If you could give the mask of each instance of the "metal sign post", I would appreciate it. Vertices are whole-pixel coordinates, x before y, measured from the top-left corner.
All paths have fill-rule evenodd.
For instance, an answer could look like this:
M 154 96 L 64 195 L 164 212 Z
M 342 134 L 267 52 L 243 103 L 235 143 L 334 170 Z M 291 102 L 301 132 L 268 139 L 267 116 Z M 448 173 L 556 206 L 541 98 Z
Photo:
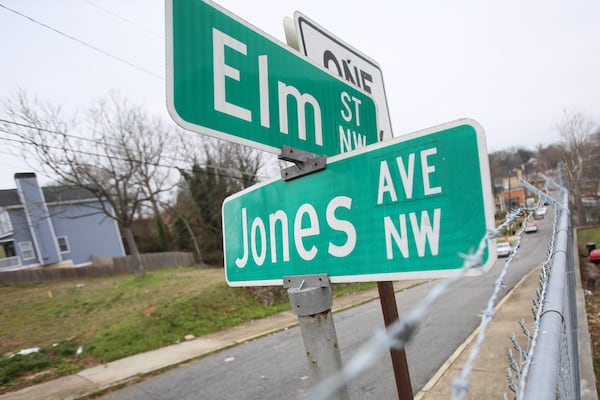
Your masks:
M 331 311 L 332 303 L 331 289 L 327 275 L 307 275 L 303 276 L 284 277 L 284 287 L 288 288 L 288 294 L 293 312 L 297 315 L 302 335 L 312 379 L 316 384 L 341 371 L 342 365 L 338 342 Z M 336 393 L 335 399 L 344 400 L 348 399 L 347 389 L 343 388 Z
M 356 86 L 372 94 L 379 105 L 378 116 L 378 125 L 381 135 L 380 140 L 388 139 L 393 137 L 382 72 L 378 63 L 365 54 L 359 51 L 300 12 L 296 11 L 294 15 L 295 24 L 290 20 L 283 20 L 288 44 L 331 71 Z M 412 400 L 413 396 L 406 358 L 404 350 L 396 350 L 390 349 L 391 356 L 399 399 L 404 400 Z M 392 281 L 382 281 L 377 283 L 385 323 L 386 327 L 398 319 L 398 313 Z
M 398 396 L 400 400 L 413 400 L 412 387 L 405 350 L 403 349 L 390 349 L 391 358 Z M 393 284 L 390 280 L 377 283 L 380 301 L 382 309 L 385 327 L 389 326 L 399 319 Z

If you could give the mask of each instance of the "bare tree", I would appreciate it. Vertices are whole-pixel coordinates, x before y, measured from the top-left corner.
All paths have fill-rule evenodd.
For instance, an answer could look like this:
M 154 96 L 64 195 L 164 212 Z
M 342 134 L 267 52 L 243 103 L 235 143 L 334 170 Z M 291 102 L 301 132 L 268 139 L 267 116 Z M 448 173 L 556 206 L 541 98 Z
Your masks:
M 173 232 L 177 245 L 183 248 L 193 250 L 197 261 L 201 266 L 206 267 L 204 259 L 196 233 L 192 225 L 197 225 L 197 221 L 200 214 L 197 209 L 196 203 L 192 200 L 190 192 L 184 179 L 180 184 L 175 204 L 166 204 L 169 213 L 174 216 Z
M 180 171 L 186 184 L 181 187 L 178 200 L 181 204 L 179 208 L 185 204 L 182 200 L 189 199 L 193 201 L 198 216 L 196 229 L 201 237 L 206 261 L 217 263 L 222 261 L 222 220 L 221 209 L 223 201 L 226 197 L 258 182 L 260 171 L 263 165 L 263 155 L 255 150 L 239 145 L 219 140 L 207 138 L 203 140 L 200 150 L 193 157 L 192 169 Z M 186 215 L 183 211 L 179 215 Z M 189 223 L 189 219 L 185 221 Z
M 569 112 L 564 109 L 563 119 L 556 127 L 562 139 L 564 168 L 570 184 L 570 191 L 574 202 L 579 224 L 585 224 L 585 215 L 581 198 L 583 194 L 584 183 L 586 179 L 593 177 L 594 172 L 592 169 L 598 148 L 598 143 L 593 139 L 597 136 L 598 127 L 597 123 L 580 112 Z
M 22 91 L 14 98 L 5 99 L 4 106 L 10 120 L 3 120 L 0 126 L 22 144 L 21 148 L 26 159 L 34 158 L 45 168 L 46 172 L 65 183 L 87 188 L 97 196 L 102 207 L 101 211 L 118 222 L 124 234 L 129 252 L 133 257 L 133 268 L 137 276 L 144 276 L 144 269 L 131 227 L 132 222 L 143 209 L 143 205 L 150 204 L 155 214 L 159 213 L 158 204 L 160 195 L 173 188 L 172 170 L 162 165 L 162 158 L 166 149 L 171 128 L 167 127 L 158 119 L 152 119 L 139 107 L 131 105 L 114 93 L 107 98 L 96 102 L 86 115 L 86 133 L 74 133 L 78 121 L 64 118 L 61 108 L 43 103 L 36 99 L 31 99 Z
M 558 165 L 562 160 L 563 150 L 561 145 L 555 144 L 550 144 L 546 146 L 540 144 L 536 146 L 537 170 L 543 172 L 552 169 L 556 169 Z

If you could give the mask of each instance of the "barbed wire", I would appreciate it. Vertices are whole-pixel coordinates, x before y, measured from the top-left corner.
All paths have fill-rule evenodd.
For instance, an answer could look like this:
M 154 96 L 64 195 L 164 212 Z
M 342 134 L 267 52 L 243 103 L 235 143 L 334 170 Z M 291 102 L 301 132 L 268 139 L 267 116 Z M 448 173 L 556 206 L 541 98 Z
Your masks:
M 457 377 L 452 381 L 451 400 L 462 400 L 468 392 L 469 385 L 468 382 L 468 377 L 472 371 L 474 363 L 480 351 L 485 338 L 486 330 L 493 319 L 495 312 L 495 306 L 501 290 L 505 289 L 504 278 L 508 272 L 510 266 L 515 259 L 521 245 L 522 236 L 524 235 L 526 225 L 532 214 L 529 212 L 516 236 L 516 242 L 511 251 L 498 278 L 495 283 L 494 290 L 488 301 L 486 309 L 483 311 L 476 341 L 463 368 Z M 525 209 L 518 209 L 511 215 L 507 216 L 505 223 L 510 223 L 509 220 L 514 220 L 525 212 Z M 496 237 L 500 231 L 497 227 L 496 231 Z
M 325 400 L 334 395 L 338 390 L 347 385 L 354 379 L 369 369 L 379 360 L 387 354 L 390 348 L 395 349 L 402 348 L 413 335 L 417 327 L 427 314 L 433 304 L 457 282 L 463 278 L 470 269 L 482 266 L 483 255 L 489 240 L 495 240 L 505 228 L 516 221 L 523 213 L 525 209 L 521 208 L 508 213 L 503 223 L 493 230 L 488 230 L 480 241 L 476 250 L 467 254 L 460 254 L 464 261 L 460 269 L 452 276 L 441 281 L 432 288 L 425 298 L 409 311 L 406 316 L 392 324 L 385 330 L 380 331 L 363 346 L 341 371 L 318 384 L 308 395 L 309 400 Z M 520 241 L 513 251 L 513 259 Z

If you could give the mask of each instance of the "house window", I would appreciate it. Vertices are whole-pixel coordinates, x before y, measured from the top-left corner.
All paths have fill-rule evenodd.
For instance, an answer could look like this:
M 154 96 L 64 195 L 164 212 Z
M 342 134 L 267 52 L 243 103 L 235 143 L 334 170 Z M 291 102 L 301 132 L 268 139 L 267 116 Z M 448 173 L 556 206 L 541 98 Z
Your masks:
M 3 242 L 0 242 L 0 258 L 4 257 L 9 258 L 16 257 L 16 253 L 14 241 L 7 241 Z
M 12 233 L 13 229 L 12 226 L 8 212 L 4 209 L 0 207 L 0 237 L 10 233 Z
M 30 260 L 35 258 L 35 253 L 33 247 L 32 242 L 21 242 L 19 243 L 19 247 L 21 254 L 22 260 Z
M 66 253 L 70 252 L 70 249 L 67 238 L 66 236 L 59 236 L 61 237 L 57 237 L 58 246 L 61 253 Z

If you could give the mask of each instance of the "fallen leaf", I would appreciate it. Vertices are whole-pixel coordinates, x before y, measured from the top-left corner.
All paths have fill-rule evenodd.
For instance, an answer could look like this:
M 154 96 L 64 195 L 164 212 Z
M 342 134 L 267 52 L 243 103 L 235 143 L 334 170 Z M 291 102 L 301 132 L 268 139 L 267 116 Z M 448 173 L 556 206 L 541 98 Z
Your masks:
M 154 312 L 158 306 L 154 305 L 147 308 L 143 311 L 143 314 L 147 316 Z

